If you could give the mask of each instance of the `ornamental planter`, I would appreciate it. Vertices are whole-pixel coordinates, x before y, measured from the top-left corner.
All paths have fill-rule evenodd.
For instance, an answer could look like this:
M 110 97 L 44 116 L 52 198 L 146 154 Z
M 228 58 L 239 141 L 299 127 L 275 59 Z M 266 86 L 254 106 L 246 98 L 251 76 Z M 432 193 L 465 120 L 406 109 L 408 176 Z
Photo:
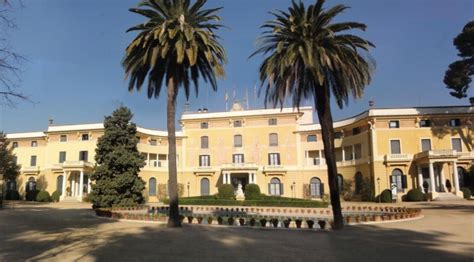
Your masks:
M 179 218 L 180 223 L 182 224 L 185 217 L 182 215 L 180 215 Z
M 308 228 L 313 229 L 314 225 L 314 221 L 312 220 L 307 220 L 306 222 L 308 226 Z
M 284 226 L 285 228 L 289 228 L 291 220 L 289 219 L 287 219 L 283 221 Z
M 352 221 L 352 217 L 350 216 L 346 216 L 346 220 L 347 224 L 350 224 Z
M 267 220 L 265 219 L 261 219 L 260 221 L 260 225 L 263 227 L 266 227 Z
M 197 218 L 198 224 L 202 224 L 203 218 L 204 217 L 199 217 Z
M 245 224 L 245 219 L 241 218 L 239 218 L 239 222 L 240 226 L 244 226 Z
M 324 230 L 326 226 L 326 221 L 322 220 L 320 220 L 319 219 L 318 224 L 320 227 L 320 229 Z
M 251 227 L 255 226 L 256 222 L 257 221 L 253 218 L 251 218 L 249 222 L 250 226 L 253 226 Z
M 188 216 L 187 219 L 188 219 L 188 223 L 191 224 L 192 224 L 194 218 L 192 216 Z
M 219 225 L 222 225 L 223 223 L 223 218 L 222 217 L 218 217 L 217 220 Z
M 213 221 L 213 218 L 212 217 L 208 217 L 207 220 L 208 225 L 211 225 Z
M 298 219 L 294 221 L 296 222 L 295 223 L 297 228 L 301 228 L 302 222 L 302 220 Z
M 274 228 L 277 228 L 278 227 L 278 223 L 279 223 L 278 219 L 272 219 L 271 222 L 272 223 Z
M 229 225 L 233 225 L 234 223 L 234 218 L 230 217 L 228 219 L 228 223 Z
M 355 223 L 360 223 L 360 216 L 355 216 Z

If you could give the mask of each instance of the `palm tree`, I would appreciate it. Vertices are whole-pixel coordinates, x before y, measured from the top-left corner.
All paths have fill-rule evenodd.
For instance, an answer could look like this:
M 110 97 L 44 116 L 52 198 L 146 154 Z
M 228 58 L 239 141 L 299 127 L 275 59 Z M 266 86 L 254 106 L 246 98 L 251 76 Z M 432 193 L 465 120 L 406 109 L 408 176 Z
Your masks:
M 343 220 L 337 183 L 337 171 L 334 152 L 334 138 L 333 121 L 330 106 L 331 92 L 340 108 L 348 102 L 350 94 L 356 98 L 362 96 L 364 87 L 370 83 L 373 65 L 368 56 L 363 56 L 373 44 L 355 35 L 344 33 L 345 30 L 356 29 L 366 30 L 366 25 L 354 22 L 331 23 L 336 16 L 348 8 L 342 5 L 337 5 L 328 9 L 323 8 L 324 0 L 317 0 L 315 4 L 306 7 L 301 1 L 297 2 L 293 1 L 287 12 L 279 10 L 271 13 L 276 19 L 266 22 L 261 28 L 265 29 L 260 39 L 259 47 L 251 56 L 258 54 L 264 54 L 265 58 L 260 68 L 260 76 L 261 88 L 265 88 L 265 107 L 269 101 L 275 108 L 279 103 L 282 108 L 287 97 L 291 97 L 293 107 L 299 108 L 302 100 L 313 99 L 320 122 L 327 165 L 330 196 L 334 217 L 335 229 L 343 229 Z
M 197 97 L 200 78 L 211 85 L 212 90 L 217 91 L 217 78 L 225 75 L 223 64 L 227 62 L 224 47 L 218 42 L 219 38 L 214 32 L 222 26 L 216 23 L 221 18 L 215 13 L 222 8 L 202 9 L 207 0 L 197 0 L 192 6 L 189 0 L 144 0 L 139 4 L 139 8 L 132 8 L 128 10 L 146 17 L 148 21 L 130 28 L 127 32 L 138 31 L 139 33 L 126 49 L 126 53 L 122 63 L 126 74 L 126 78 L 130 79 L 128 88 L 131 92 L 135 87 L 139 92 L 147 78 L 147 92 L 148 98 L 158 98 L 163 84 L 167 86 L 167 121 L 169 156 L 169 179 L 170 211 L 168 223 L 168 227 L 181 227 L 179 217 L 177 182 L 176 147 L 175 127 L 176 103 L 179 89 L 183 87 L 186 98 L 189 98 L 191 81 L 194 86 Z

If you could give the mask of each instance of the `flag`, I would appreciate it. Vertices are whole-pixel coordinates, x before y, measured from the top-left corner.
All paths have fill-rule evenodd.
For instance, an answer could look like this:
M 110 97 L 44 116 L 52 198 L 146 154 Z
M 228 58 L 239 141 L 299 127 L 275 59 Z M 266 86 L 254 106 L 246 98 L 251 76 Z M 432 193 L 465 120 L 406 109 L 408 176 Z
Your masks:
M 236 96 L 236 90 L 234 86 L 233 91 L 233 100 L 235 100 Z
M 228 94 L 226 90 L 225 97 L 225 102 L 229 101 L 228 100 Z

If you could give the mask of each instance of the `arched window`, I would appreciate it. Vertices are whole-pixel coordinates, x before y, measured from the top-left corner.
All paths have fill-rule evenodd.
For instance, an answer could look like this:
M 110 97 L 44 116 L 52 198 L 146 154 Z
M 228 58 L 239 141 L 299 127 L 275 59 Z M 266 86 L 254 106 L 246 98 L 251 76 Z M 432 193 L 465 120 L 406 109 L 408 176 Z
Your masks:
M 397 192 L 401 192 L 405 191 L 402 189 L 406 188 L 406 176 L 404 176 L 402 171 L 399 169 L 395 169 L 392 171 L 392 175 L 390 176 L 390 180 L 391 184 L 396 184 L 397 188 Z
M 278 134 L 274 133 L 270 133 L 272 134 L 269 134 L 269 145 L 272 146 L 278 146 Z
M 466 171 L 461 167 L 457 167 L 458 176 L 459 186 L 460 188 L 465 186 L 466 185 L 465 181 L 466 183 Z
M 149 196 L 156 196 L 156 179 L 154 178 L 150 178 L 149 181 L 148 185 L 149 189 Z
M 356 194 L 360 194 L 362 191 L 363 181 L 363 177 L 361 172 L 357 172 L 355 175 L 354 179 L 355 181 L 355 192 Z
M 204 149 L 205 149 L 209 148 L 209 141 L 208 136 L 202 136 L 201 139 L 201 148 Z
M 339 191 L 339 192 L 341 195 L 344 188 L 343 187 L 344 180 L 342 175 L 341 174 L 337 174 L 337 184 Z
M 242 135 L 234 135 L 234 147 L 242 147 Z
M 270 181 L 269 186 L 268 184 L 269 195 L 278 196 L 283 195 L 283 185 L 278 178 L 272 178 Z
M 310 196 L 313 197 L 319 198 L 322 197 L 323 193 L 323 184 L 322 184 L 320 179 L 316 177 L 312 177 L 310 181 Z
M 36 189 L 36 182 L 34 177 L 30 177 L 28 180 L 28 181 L 26 185 L 26 189 L 27 193 L 29 191 L 35 191 Z
M 57 178 L 56 183 L 56 191 L 59 192 L 60 195 L 62 195 L 62 191 L 63 177 L 64 179 L 63 175 L 59 175 Z
M 207 178 L 202 178 L 200 183 L 201 185 L 201 196 L 206 196 L 210 195 L 210 186 L 209 179 Z

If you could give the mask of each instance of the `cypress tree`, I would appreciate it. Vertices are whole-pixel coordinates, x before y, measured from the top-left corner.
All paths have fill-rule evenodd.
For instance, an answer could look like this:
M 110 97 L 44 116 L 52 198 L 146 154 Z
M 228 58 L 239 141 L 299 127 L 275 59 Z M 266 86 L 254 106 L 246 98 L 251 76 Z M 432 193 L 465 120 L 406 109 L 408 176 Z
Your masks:
M 133 115 L 129 109 L 122 106 L 114 111 L 111 116 L 105 117 L 104 126 L 105 130 L 104 135 L 99 138 L 97 144 L 95 160 L 97 165 L 91 179 L 95 182 L 92 186 L 91 198 L 94 208 L 102 207 L 125 206 L 135 206 L 144 202 L 144 198 L 142 194 L 146 183 L 138 176 L 140 170 L 145 164 L 144 159 L 137 149 L 138 138 L 136 136 L 136 125 L 130 121 Z

